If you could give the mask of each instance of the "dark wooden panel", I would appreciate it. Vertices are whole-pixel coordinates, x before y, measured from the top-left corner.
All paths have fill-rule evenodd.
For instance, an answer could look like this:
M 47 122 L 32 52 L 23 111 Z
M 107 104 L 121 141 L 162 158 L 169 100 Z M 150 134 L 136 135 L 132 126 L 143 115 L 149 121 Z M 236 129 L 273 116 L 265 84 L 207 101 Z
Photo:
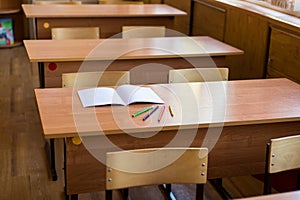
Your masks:
M 299 62 L 300 54 L 299 48 L 300 46 L 300 35 L 299 35 L 282 30 L 276 28 L 272 28 L 271 34 L 269 54 L 268 69 L 268 77 L 285 77 L 297 82 L 300 83 L 300 60 Z
M 224 8 L 218 7 L 202 1 L 194 1 L 193 15 L 192 34 L 193 35 L 203 35 L 210 36 L 221 41 L 225 40 L 224 39 L 224 35 L 226 18 L 226 11 Z
M 191 6 L 191 0 L 164 0 L 164 3 L 167 4 L 171 5 L 171 6 L 181 10 L 187 13 L 187 15 L 183 16 L 175 16 L 174 23 L 174 30 L 179 32 L 180 33 L 187 35 L 189 34 L 190 24 Z
M 149 133 L 152 137 L 139 138 L 132 135 L 123 134 L 117 135 L 111 135 L 106 137 L 111 143 L 110 147 L 101 143 L 105 136 L 97 136 L 102 138 L 96 139 L 97 135 L 89 139 L 89 149 L 96 148 L 98 153 L 103 153 L 103 158 L 106 151 L 116 151 L 115 147 L 123 149 L 135 149 L 142 148 L 163 147 L 167 145 L 172 141 L 172 146 L 188 146 L 197 147 L 204 146 L 209 148 L 208 175 L 208 179 L 241 176 L 259 174 L 264 172 L 266 144 L 272 138 L 299 134 L 300 122 L 288 122 L 286 123 L 276 123 L 270 124 L 248 125 L 235 126 L 220 128 L 200 129 L 196 132 L 195 130 L 181 130 L 180 134 L 173 131 L 166 131 L 155 134 Z M 67 176 L 68 186 L 67 190 L 72 193 L 87 191 L 91 190 L 95 191 L 104 189 L 104 182 L 105 172 L 104 165 L 89 154 L 82 144 L 78 146 L 72 144 L 71 140 L 67 141 Z M 221 131 L 220 137 L 216 134 Z M 181 139 L 174 140 L 175 136 Z
M 266 59 L 268 39 L 268 34 L 269 30 L 267 21 L 264 21 L 263 19 L 253 15 L 251 15 L 241 10 L 235 9 L 229 9 L 227 12 L 226 26 L 225 37 L 225 42 L 242 50 L 244 50 L 244 55 L 226 58 L 226 64 L 230 69 L 230 79 L 245 79 L 264 78 L 266 69 Z

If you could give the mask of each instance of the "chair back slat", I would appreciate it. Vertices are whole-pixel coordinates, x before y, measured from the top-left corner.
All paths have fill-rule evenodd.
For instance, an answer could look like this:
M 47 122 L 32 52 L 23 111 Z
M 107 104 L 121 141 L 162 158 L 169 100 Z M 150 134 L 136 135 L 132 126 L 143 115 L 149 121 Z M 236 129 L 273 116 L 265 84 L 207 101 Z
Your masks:
M 106 177 L 106 186 L 107 190 L 111 190 L 132 187 L 138 186 L 166 184 L 181 183 L 186 183 L 205 184 L 207 179 L 207 166 L 208 148 L 155 148 L 153 149 L 143 149 L 114 152 L 107 152 L 106 157 L 107 170 Z
M 51 31 L 52 39 L 56 40 L 73 39 L 98 39 L 100 38 L 99 27 L 64 27 L 62 28 L 52 28 Z
M 300 158 L 299 154 L 300 150 L 300 135 L 295 135 L 297 136 L 292 136 L 279 138 L 275 139 L 271 139 L 270 145 L 269 162 L 269 173 L 275 173 L 284 171 L 289 170 L 296 169 L 300 168 Z
M 123 26 L 122 29 L 122 38 L 143 38 L 160 37 L 165 37 L 166 33 L 166 31 L 165 26 Z
M 170 70 L 169 73 L 169 83 L 177 83 L 192 82 L 196 82 L 215 81 L 227 81 L 229 72 L 228 68 L 194 68 L 190 69 L 178 69 Z
M 78 88 L 90 87 L 105 86 L 114 86 L 118 85 L 129 84 L 130 77 L 129 72 L 130 71 L 106 71 L 104 72 L 89 72 L 67 73 L 63 73 L 62 76 L 62 87 L 73 88 L 71 87 Z

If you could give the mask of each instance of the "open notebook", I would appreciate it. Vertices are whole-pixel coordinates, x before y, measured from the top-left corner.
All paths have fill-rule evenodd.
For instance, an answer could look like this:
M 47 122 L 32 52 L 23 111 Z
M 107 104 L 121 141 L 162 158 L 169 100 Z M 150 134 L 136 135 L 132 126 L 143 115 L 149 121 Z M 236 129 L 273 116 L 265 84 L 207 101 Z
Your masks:
M 123 85 L 116 88 L 117 89 L 104 87 L 86 89 L 80 90 L 78 92 L 79 97 L 82 103 L 83 107 L 97 106 L 106 105 L 128 105 L 134 103 L 165 103 L 151 88 L 147 87 L 143 87 L 132 85 Z

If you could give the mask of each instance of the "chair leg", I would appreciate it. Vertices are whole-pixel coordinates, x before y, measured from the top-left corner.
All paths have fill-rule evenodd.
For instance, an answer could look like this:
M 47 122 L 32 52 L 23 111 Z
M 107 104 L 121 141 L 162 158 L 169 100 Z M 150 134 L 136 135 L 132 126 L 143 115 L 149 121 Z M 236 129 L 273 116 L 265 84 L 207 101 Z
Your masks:
M 106 190 L 105 193 L 105 199 L 108 200 L 112 200 L 112 190 Z
M 123 200 L 127 200 L 129 195 L 129 189 L 127 188 L 123 189 L 120 190 L 121 194 Z
M 268 159 L 270 151 L 270 145 L 269 143 L 267 144 L 266 153 L 265 169 L 264 182 L 264 189 L 263 193 L 264 195 L 269 194 L 271 194 L 272 185 L 271 182 L 271 175 L 268 171 L 269 167 L 269 159 Z
M 271 178 L 272 180 L 271 174 L 267 173 L 265 173 L 264 180 L 264 191 L 263 193 L 264 195 L 271 194 L 272 186 L 271 181 L 272 183 Z
M 166 191 L 171 198 L 171 184 L 165 184 Z
M 212 185 L 216 190 L 222 197 L 222 198 L 227 200 L 232 199 L 231 195 L 229 194 L 223 186 L 222 183 L 222 178 L 218 178 L 214 179 L 211 179 L 209 180 Z
M 196 184 L 196 200 L 203 200 L 204 198 L 204 185 L 202 184 Z
M 171 187 L 169 187 L 172 185 L 170 184 L 165 184 L 166 186 L 162 185 L 158 185 L 158 189 L 159 188 L 161 192 L 164 197 L 165 200 L 172 200 L 171 195 L 171 191 L 168 191 L 168 189 L 171 190 Z M 170 186 L 168 186 L 169 185 L 170 185 Z
M 71 195 L 65 194 L 65 199 L 68 200 L 78 200 L 78 194 L 73 194 Z

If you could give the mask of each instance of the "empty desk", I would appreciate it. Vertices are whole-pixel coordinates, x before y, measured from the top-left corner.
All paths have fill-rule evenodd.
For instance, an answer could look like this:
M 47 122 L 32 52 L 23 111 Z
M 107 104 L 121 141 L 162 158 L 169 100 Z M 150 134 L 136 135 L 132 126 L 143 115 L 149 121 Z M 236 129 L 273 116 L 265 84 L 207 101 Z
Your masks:
M 97 4 L 69 5 L 56 5 L 58 4 L 45 5 L 23 4 L 22 7 L 26 17 L 35 19 L 36 38 L 41 39 L 51 39 L 51 28 L 64 27 L 83 27 L 88 26 L 99 27 L 101 32 L 100 33 L 101 37 L 107 38 L 122 32 L 122 25 L 133 26 L 165 26 L 170 29 L 173 29 L 174 17 L 177 16 L 184 16 L 186 13 L 168 5 L 162 4 L 147 4 L 135 5 L 121 4 L 113 5 L 103 4 L 105 5 Z
M 30 62 L 37 62 L 44 63 L 41 75 L 42 83 L 46 87 L 61 87 L 61 73 L 76 72 L 80 70 L 91 71 L 114 70 L 121 71 L 130 70 L 132 84 L 159 83 L 167 83 L 168 71 L 171 69 L 177 69 L 199 67 L 225 67 L 225 56 L 243 55 L 243 51 L 212 38 L 203 36 L 193 37 L 173 37 L 151 38 L 113 39 L 87 40 L 61 40 L 57 41 L 53 40 L 25 40 L 24 43 Z
M 68 194 L 75 194 L 103 190 L 105 189 L 105 165 L 99 161 L 102 157 L 93 157 L 90 152 L 96 150 L 102 153 L 113 150 L 117 147 L 123 149 L 172 146 L 192 146 L 197 147 L 204 146 L 209 148 L 208 179 L 264 173 L 266 143 L 272 138 L 299 134 L 300 126 L 300 85 L 286 79 L 264 79 L 260 80 L 250 80 L 215 82 L 172 84 L 158 84 L 149 86 L 165 101 L 165 105 L 172 105 L 175 117 L 171 117 L 166 111 L 162 122 L 157 122 L 157 113 L 144 122 L 141 117 L 132 118 L 131 114 L 137 112 L 150 104 L 133 104 L 129 106 L 104 106 L 88 108 L 82 108 L 77 92 L 71 88 L 36 89 L 35 92 L 45 138 L 68 138 L 66 142 L 66 188 Z M 71 138 L 78 135 L 79 130 L 83 143 L 79 145 L 73 144 Z M 92 121 L 88 116 L 93 115 Z

